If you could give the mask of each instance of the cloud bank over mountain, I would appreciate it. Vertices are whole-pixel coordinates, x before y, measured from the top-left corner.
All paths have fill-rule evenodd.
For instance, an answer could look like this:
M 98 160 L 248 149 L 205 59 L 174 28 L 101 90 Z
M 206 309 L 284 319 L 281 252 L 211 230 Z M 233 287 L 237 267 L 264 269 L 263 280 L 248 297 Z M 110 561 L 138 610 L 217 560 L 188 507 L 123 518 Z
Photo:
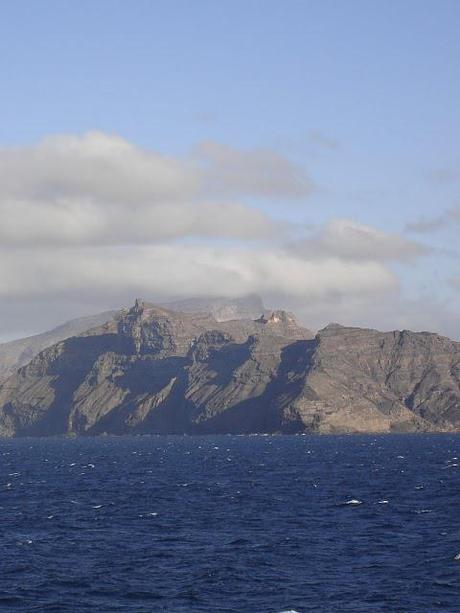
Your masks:
M 203 142 L 183 156 L 167 156 L 155 151 L 142 149 L 120 137 L 92 131 L 82 135 L 58 135 L 47 138 L 35 145 L 0 149 L 0 289 L 2 324 L 0 335 L 18 325 L 24 309 L 17 309 L 18 302 L 27 301 L 28 311 L 38 327 L 55 324 L 68 303 L 103 309 L 120 306 L 119 301 L 131 303 L 133 295 L 143 295 L 153 300 L 194 295 L 220 295 L 235 296 L 255 292 L 287 305 L 302 303 L 305 319 L 312 318 L 310 325 L 320 325 L 333 309 L 337 320 L 355 304 L 360 315 L 399 295 L 401 282 L 393 265 L 413 265 L 420 257 L 429 255 L 430 249 L 416 241 L 345 218 L 332 219 L 307 231 L 282 216 L 287 202 L 301 207 L 306 221 L 314 182 L 304 167 L 273 150 L 265 148 L 243 150 L 212 141 Z M 70 310 L 68 316 L 84 314 Z

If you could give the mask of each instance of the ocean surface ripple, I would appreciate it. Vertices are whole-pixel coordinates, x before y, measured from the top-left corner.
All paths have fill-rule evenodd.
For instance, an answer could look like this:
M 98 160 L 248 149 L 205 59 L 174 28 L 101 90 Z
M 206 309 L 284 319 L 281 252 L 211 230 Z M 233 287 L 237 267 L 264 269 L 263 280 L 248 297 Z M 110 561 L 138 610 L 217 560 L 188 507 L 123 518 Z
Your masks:
M 0 445 L 0 511 L 1 515 L 0 610 L 57 612 L 229 612 L 269 613 L 317 611 L 382 612 L 460 611 L 460 537 L 459 506 L 460 435 L 396 435 L 392 436 L 218 436 L 197 437 L 163 436 L 1 440 Z

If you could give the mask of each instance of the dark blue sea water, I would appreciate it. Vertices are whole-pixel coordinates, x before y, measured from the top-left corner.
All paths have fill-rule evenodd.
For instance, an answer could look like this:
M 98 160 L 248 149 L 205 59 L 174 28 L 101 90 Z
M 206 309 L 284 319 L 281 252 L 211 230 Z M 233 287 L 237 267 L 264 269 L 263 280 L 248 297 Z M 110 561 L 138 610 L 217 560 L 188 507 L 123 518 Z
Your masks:
M 4 440 L 0 442 L 0 537 L 0 609 L 9 611 L 84 612 L 124 611 L 128 612 L 177 611 L 228 612 L 335 611 L 404 612 L 460 611 L 460 542 L 460 436 L 399 436 L 384 437 L 232 436 L 187 437 L 159 436 L 125 438 Z

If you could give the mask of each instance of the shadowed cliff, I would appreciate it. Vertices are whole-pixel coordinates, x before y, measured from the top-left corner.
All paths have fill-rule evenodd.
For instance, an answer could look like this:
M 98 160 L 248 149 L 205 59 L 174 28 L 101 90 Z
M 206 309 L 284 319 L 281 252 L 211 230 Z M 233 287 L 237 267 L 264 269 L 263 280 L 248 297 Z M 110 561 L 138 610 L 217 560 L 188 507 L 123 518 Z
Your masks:
M 298 325 L 294 317 L 283 311 L 266 312 L 256 319 L 218 321 L 209 313 L 180 312 L 137 301 L 131 309 L 122 311 L 112 320 L 79 336 L 67 339 L 43 351 L 0 386 L 0 435 L 8 436 L 74 434 L 85 435 L 143 433 L 359 432 L 426 431 L 460 431 L 460 344 L 435 334 L 404 331 L 386 333 L 331 324 L 315 335 Z

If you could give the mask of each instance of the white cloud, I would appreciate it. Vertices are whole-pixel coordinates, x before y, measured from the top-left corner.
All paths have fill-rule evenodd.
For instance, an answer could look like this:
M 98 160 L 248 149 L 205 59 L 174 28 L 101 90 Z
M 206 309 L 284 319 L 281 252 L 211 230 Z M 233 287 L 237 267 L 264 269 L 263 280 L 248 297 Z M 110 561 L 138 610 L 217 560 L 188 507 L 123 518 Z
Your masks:
M 107 203 L 140 204 L 149 204 L 189 197 L 199 189 L 200 178 L 191 166 L 180 160 L 165 157 L 155 152 L 142 150 L 119 137 L 98 132 L 91 132 L 81 136 L 65 135 L 49 137 L 36 145 L 17 148 L 5 148 L 0 150 L 0 186 L 2 198 L 6 196 L 42 201 L 63 198 L 89 198 Z
M 233 165 L 228 165 L 229 176 L 222 177 L 223 168 L 220 162 L 207 160 L 203 168 L 196 155 L 185 158 L 169 158 L 152 151 L 145 151 L 116 136 L 94 132 L 80 136 L 64 135 L 47 138 L 35 146 L 0 149 L 0 244 L 101 244 L 149 243 L 173 238 L 204 237 L 254 239 L 273 236 L 277 224 L 260 211 L 230 198 L 235 192 L 268 194 L 276 186 L 276 195 L 284 194 L 289 197 L 298 188 L 291 185 L 291 163 L 268 150 L 262 153 L 232 150 Z M 238 158 L 249 163 L 244 176 L 237 176 Z M 218 199 L 213 186 L 222 180 Z
M 320 329 L 332 321 L 351 326 L 375 328 L 386 331 L 408 329 L 415 331 L 428 331 L 440 333 L 454 339 L 460 340 L 460 314 L 453 304 L 440 300 L 436 295 L 432 299 L 404 296 L 397 292 L 388 292 L 384 294 L 351 294 L 343 297 L 338 296 L 333 301 L 329 299 L 312 301 L 307 301 L 296 298 L 290 298 L 286 303 L 287 308 L 295 312 L 303 323 L 313 330 Z
M 312 299 L 323 298 L 330 295 L 373 294 L 389 291 L 397 286 L 396 277 L 378 262 L 345 262 L 335 259 L 320 261 L 309 261 L 278 251 L 201 247 L 189 245 L 157 245 L 144 247 L 118 248 L 82 248 L 56 251 L 52 249 L 16 249 L 0 255 L 0 297 L 21 297 L 28 298 L 62 292 L 78 295 L 82 292 L 106 294 L 117 294 L 121 291 L 151 295 L 239 295 L 252 292 L 285 294 Z
M 191 204 L 178 202 L 162 203 L 151 206 L 134 207 L 117 204 L 106 206 L 91 199 L 70 199 L 62 197 L 53 201 L 11 200 L 0 202 L 0 244 L 8 245 L 52 244 L 56 245 L 89 244 L 95 245 L 148 243 L 191 236 L 244 239 L 258 239 L 273 236 L 279 225 L 257 210 L 237 203 L 220 203 L 206 202 Z
M 414 241 L 408 240 L 396 234 L 387 233 L 372 227 L 368 226 L 346 219 L 334 219 L 329 222 L 317 232 L 306 239 L 298 242 L 292 247 L 296 252 L 310 258 L 336 257 L 347 260 L 382 261 L 389 260 L 404 261 L 413 259 L 429 252 L 428 248 Z
M 340 305 L 366 304 L 399 291 L 397 278 L 387 265 L 387 260 L 411 260 L 427 250 L 417 243 L 349 220 L 333 220 L 305 240 L 284 248 L 286 226 L 245 203 L 246 197 L 304 198 L 311 192 L 311 183 L 299 167 L 269 149 L 240 150 L 215 143 L 204 143 L 186 158 L 169 158 L 152 151 L 144 151 L 118 137 L 93 132 L 81 136 L 58 135 L 31 147 L 0 149 L 0 330 L 11 332 L 11 321 L 18 325 L 29 317 L 42 327 L 58 323 L 65 311 L 71 316 L 129 305 L 137 294 L 152 300 L 194 295 L 240 295 L 256 292 L 271 298 L 274 306 L 294 302 L 325 312 Z
M 312 190 L 312 184 L 301 168 L 270 149 L 241 150 L 215 142 L 209 141 L 203 143 L 196 148 L 195 154 L 202 167 L 207 188 L 211 193 L 240 195 L 247 194 L 264 197 L 277 198 L 301 198 L 310 194 Z

